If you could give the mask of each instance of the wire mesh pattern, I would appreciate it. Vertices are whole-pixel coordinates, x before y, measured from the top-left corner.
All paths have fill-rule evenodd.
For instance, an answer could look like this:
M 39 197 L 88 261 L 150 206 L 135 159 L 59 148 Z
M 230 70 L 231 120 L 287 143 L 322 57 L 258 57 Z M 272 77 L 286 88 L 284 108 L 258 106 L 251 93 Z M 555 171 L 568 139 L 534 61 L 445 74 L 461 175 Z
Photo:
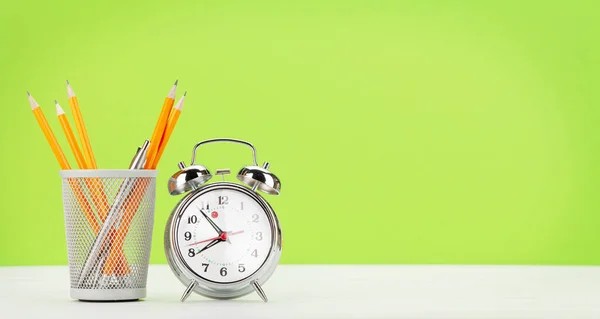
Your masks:
M 80 289 L 96 289 L 111 290 L 145 288 L 146 284 L 154 217 L 155 191 L 155 177 L 127 177 L 127 172 L 103 177 L 63 177 L 63 197 L 71 288 Z M 103 224 L 108 232 L 102 241 Z

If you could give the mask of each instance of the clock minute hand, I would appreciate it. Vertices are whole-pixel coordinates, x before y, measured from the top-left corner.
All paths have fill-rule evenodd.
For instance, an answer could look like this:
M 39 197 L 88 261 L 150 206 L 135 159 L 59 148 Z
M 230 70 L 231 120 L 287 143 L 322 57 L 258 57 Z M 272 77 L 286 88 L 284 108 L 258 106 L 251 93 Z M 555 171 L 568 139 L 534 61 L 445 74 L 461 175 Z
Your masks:
M 200 209 L 200 211 L 202 214 L 211 225 L 218 233 L 219 235 L 223 233 L 223 231 L 218 227 L 214 221 L 213 221 L 206 215 L 202 209 Z

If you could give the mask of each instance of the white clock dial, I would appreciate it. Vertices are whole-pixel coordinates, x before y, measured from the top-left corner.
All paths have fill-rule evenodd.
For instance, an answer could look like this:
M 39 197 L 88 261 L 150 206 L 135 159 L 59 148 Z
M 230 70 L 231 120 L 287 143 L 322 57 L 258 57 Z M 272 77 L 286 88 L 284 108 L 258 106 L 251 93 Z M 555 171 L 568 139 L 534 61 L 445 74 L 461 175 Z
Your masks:
M 198 276 L 206 280 L 219 283 L 231 283 L 245 279 L 257 271 L 263 264 L 271 252 L 272 240 L 271 223 L 267 214 L 256 200 L 244 193 L 231 189 L 214 189 L 199 196 L 189 203 L 182 213 L 175 230 L 176 236 L 176 249 L 185 264 Z

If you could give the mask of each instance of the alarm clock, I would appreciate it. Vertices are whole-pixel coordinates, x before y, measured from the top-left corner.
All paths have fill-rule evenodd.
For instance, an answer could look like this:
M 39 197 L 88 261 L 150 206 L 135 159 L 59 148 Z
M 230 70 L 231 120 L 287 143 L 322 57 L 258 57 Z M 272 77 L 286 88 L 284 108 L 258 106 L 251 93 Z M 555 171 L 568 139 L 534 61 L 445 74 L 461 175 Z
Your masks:
M 271 195 L 279 195 L 281 188 L 280 180 L 269 170 L 269 162 L 264 162 L 263 166 L 258 165 L 255 146 L 246 141 L 229 138 L 218 138 L 199 142 L 194 146 L 190 165 L 186 167 L 183 161 L 178 164 L 180 170 L 168 180 L 168 190 L 171 195 L 187 194 L 181 199 L 172 211 L 166 225 L 164 237 L 164 248 L 168 263 L 175 276 L 187 287 L 181 298 L 182 303 L 193 292 L 209 298 L 222 299 L 238 298 L 254 291 L 267 303 L 267 297 L 261 286 L 266 282 L 275 270 L 281 255 L 281 230 L 278 219 L 273 209 L 260 193 Z M 200 146 L 217 142 L 233 143 L 247 146 L 252 150 L 253 164 L 242 168 L 236 176 L 240 183 L 226 182 L 224 176 L 230 173 L 230 169 L 220 169 L 215 171 L 215 175 L 221 175 L 223 180 L 208 183 L 213 176 L 206 167 L 195 163 L 197 150 Z

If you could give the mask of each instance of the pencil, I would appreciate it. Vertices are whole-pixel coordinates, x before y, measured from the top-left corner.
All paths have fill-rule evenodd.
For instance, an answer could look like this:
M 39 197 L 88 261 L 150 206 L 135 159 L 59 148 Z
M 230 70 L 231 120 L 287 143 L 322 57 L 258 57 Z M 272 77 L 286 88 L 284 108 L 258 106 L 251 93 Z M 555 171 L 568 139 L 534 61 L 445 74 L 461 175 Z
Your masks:
M 68 80 L 66 82 L 69 102 L 78 134 L 82 145 L 84 159 L 86 164 L 84 168 L 89 169 L 97 169 L 97 165 L 91 146 L 79 105 L 77 97 L 74 92 Z M 97 178 L 86 179 L 85 180 L 91 195 L 91 197 L 97 209 L 100 218 L 103 222 L 108 212 L 110 206 L 107 199 L 101 180 Z
M 86 162 L 86 167 L 90 169 L 97 169 L 97 165 L 91 146 L 85 125 L 83 119 L 79 106 L 77 97 L 72 89 L 69 82 L 67 80 L 66 82 L 68 94 L 68 99 L 74 119 L 75 125 L 82 144 L 83 152 L 84 157 Z
M 65 156 L 42 111 L 38 103 L 34 99 L 29 92 L 27 92 L 32 111 L 41 129 L 56 158 L 62 170 L 67 170 L 71 168 Z
M 163 135 L 159 148 L 158 152 L 151 164 L 150 169 L 156 169 L 168 142 L 173 132 L 178 120 L 181 113 L 187 91 L 184 94 L 178 102 L 172 109 L 169 115 L 167 126 Z
M 79 168 L 84 169 L 86 168 L 86 163 L 83 155 L 77 143 L 77 141 L 69 123 L 64 111 L 55 99 L 56 113 L 57 111 L 57 117 L 60 123 L 69 145 L 74 155 Z
M 46 119 L 38 103 L 34 99 L 29 92 L 27 92 L 31 107 L 38 123 L 44 134 L 46 139 L 52 150 L 62 170 L 69 170 L 71 168 Z M 84 212 L 88 221 L 93 228 L 94 232 L 98 232 L 100 228 L 98 222 L 93 214 L 93 210 L 85 198 L 83 190 L 79 183 L 72 179 L 68 179 L 68 183 L 73 190 L 76 198 L 80 206 Z
M 144 197 L 143 194 L 151 182 L 148 180 L 138 180 L 135 187 L 135 192 L 132 196 L 133 200 L 128 200 L 124 206 L 124 213 L 122 222 L 117 232 L 115 237 L 119 239 L 116 244 L 111 247 L 109 258 L 114 259 L 116 254 L 122 250 L 123 241 L 128 231 L 130 224 L 138 209 L 141 202 Z M 164 132 L 158 153 L 153 162 L 149 167 L 151 169 L 155 169 L 170 137 L 176 125 L 184 103 L 186 92 L 172 109 L 169 116 L 167 125 Z M 115 265 L 110 263 L 105 265 L 104 270 L 105 273 L 110 273 L 115 269 Z M 129 270 L 120 267 L 116 267 L 117 275 L 123 275 L 127 274 Z
M 165 99 L 160 113 L 151 138 L 149 148 L 147 154 L 146 161 L 144 169 L 149 169 L 158 151 L 160 142 L 166 127 L 171 108 L 172 108 L 175 101 L 175 97 L 178 81 L 177 79 L 168 95 Z
M 55 99 L 55 104 L 56 108 L 57 116 L 70 147 L 74 155 L 79 168 L 84 169 L 86 168 L 85 160 L 81 151 L 78 145 L 74 134 L 69 123 L 64 111 Z M 90 205 L 88 204 L 82 207 L 87 218 L 90 223 L 91 224 L 95 234 L 97 234 L 100 228 L 98 222 Z M 89 190 L 93 183 L 89 179 L 85 178 L 84 181 Z M 83 193 L 81 191 L 75 195 L 84 197 Z

